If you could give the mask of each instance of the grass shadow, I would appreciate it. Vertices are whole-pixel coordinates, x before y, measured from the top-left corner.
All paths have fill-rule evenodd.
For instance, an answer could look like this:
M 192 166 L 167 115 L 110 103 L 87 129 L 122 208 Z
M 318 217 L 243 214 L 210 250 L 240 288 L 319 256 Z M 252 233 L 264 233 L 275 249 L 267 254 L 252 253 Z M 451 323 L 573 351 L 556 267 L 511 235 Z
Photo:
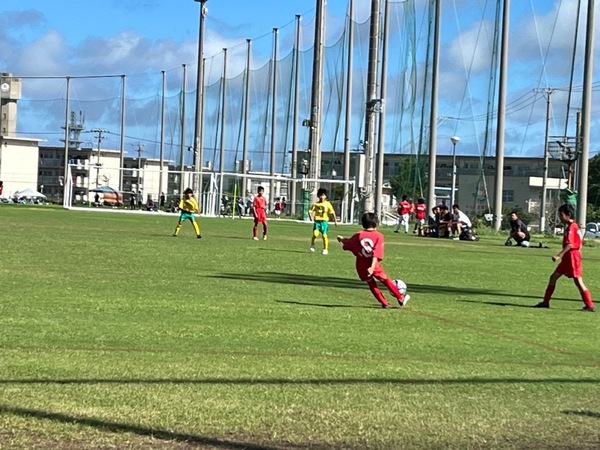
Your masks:
M 311 306 L 327 308 L 356 308 L 379 309 L 384 309 L 379 306 L 371 305 L 353 305 L 331 304 L 326 304 L 305 302 L 295 301 L 279 300 L 275 300 L 275 302 L 289 304 L 305 306 Z
M 131 424 L 122 423 L 86 417 L 76 416 L 60 413 L 51 412 L 37 409 L 16 407 L 5 405 L 0 405 L 0 413 L 32 418 L 47 420 L 62 423 L 82 425 L 116 433 L 132 433 L 141 436 L 168 441 L 174 441 L 184 443 L 191 443 L 200 446 L 211 446 L 229 449 L 274 450 L 280 447 L 271 447 L 260 444 L 256 444 L 244 442 L 238 442 L 230 440 L 224 440 L 210 437 L 191 434 L 174 432 L 158 429 L 143 427 Z
M 242 280 L 252 282 L 259 282 L 279 284 L 290 284 L 325 287 L 332 288 L 357 288 L 366 289 L 366 284 L 355 278 L 351 279 L 347 278 L 326 276 L 308 275 L 293 273 L 269 272 L 263 272 L 259 273 L 224 273 L 206 276 L 214 278 L 233 280 Z M 540 296 L 536 295 L 530 295 L 509 293 L 489 289 L 485 289 L 424 284 L 416 284 L 410 283 L 409 287 L 410 293 L 431 294 L 456 295 L 481 295 L 507 297 L 513 298 L 515 297 L 539 300 Z
M 588 411 L 565 410 L 564 410 L 563 409 L 562 413 L 568 415 L 574 415 L 585 416 L 600 419 L 600 412 Z

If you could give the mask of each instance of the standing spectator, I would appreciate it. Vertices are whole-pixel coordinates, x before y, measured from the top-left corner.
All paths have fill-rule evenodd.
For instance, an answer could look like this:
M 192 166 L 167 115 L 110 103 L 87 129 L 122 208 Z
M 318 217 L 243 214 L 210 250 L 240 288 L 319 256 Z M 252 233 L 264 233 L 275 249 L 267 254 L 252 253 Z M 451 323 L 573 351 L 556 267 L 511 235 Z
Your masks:
M 164 211 L 165 209 L 165 205 L 166 197 L 164 193 L 161 193 L 159 199 L 159 209 L 160 211 Z
M 197 202 L 193 194 L 193 190 L 190 188 L 186 188 L 184 192 L 184 198 L 182 198 L 179 205 L 179 209 L 181 212 L 178 223 L 174 232 L 173 236 L 177 237 L 182 227 L 185 220 L 188 220 L 192 223 L 198 240 L 202 238 L 199 225 L 195 219 L 194 214 L 199 211 L 199 207 Z
M 258 224 L 262 222 L 263 232 L 263 240 L 267 240 L 267 203 L 265 197 L 263 196 L 264 188 L 260 185 L 257 189 L 257 194 L 253 200 L 253 213 L 254 217 L 253 236 L 253 240 L 258 240 Z
M 337 219 L 334 208 L 328 200 L 327 202 L 327 190 L 323 188 L 320 188 L 317 193 L 318 201 L 312 205 L 309 211 L 309 220 L 314 221 L 312 238 L 311 240 L 310 251 L 314 253 L 315 249 L 314 243 L 317 237 L 321 234 L 323 242 L 323 247 L 322 254 L 327 256 L 329 245 L 328 230 L 329 218 L 332 214 L 336 228 L 338 226 Z
M 378 221 L 377 216 L 373 213 L 364 213 L 361 219 L 363 230 L 355 234 L 348 239 L 338 235 L 337 239 L 342 245 L 343 250 L 352 252 L 356 258 L 356 270 L 360 280 L 365 281 L 368 285 L 371 292 L 380 304 L 382 308 L 388 308 L 390 305 L 377 285 L 377 280 L 383 283 L 388 290 L 397 300 L 400 306 L 404 306 L 410 299 L 410 295 L 403 295 L 399 290 L 395 283 L 388 276 L 381 265 L 384 255 L 384 237 L 377 229 Z
M 419 237 L 423 235 L 423 231 L 427 214 L 427 206 L 425 202 L 425 199 L 421 197 L 417 201 L 415 208 L 415 219 L 416 219 L 414 228 L 413 233 L 418 233 Z
M 137 200 L 138 204 L 137 202 L 138 209 L 141 209 L 143 204 L 143 195 L 141 190 L 138 191 Z
M 551 297 L 554 291 L 557 280 L 563 275 L 568 278 L 572 278 L 579 291 L 584 304 L 582 311 L 591 312 L 595 312 L 595 306 L 592 300 L 591 294 L 583 282 L 582 276 L 583 274 L 581 256 L 580 250 L 582 241 L 579 226 L 573 220 L 574 214 L 574 210 L 572 206 L 564 203 L 558 210 L 560 222 L 564 224 L 562 250 L 556 255 L 552 256 L 552 261 L 562 260 L 550 276 L 542 302 L 533 306 L 539 308 L 549 308 Z
M 512 245 L 511 239 L 515 240 L 517 246 L 529 247 L 530 241 L 530 234 L 527 227 L 521 220 L 518 216 L 517 211 L 512 211 L 510 215 L 510 235 L 504 244 L 507 246 Z
M 136 196 L 135 191 L 132 191 L 130 194 L 130 210 L 135 210 L 136 208 Z
M 281 210 L 283 215 L 286 215 L 286 211 L 287 205 L 285 197 L 282 197 L 281 200 Z
M 276 198 L 274 205 L 274 212 L 277 219 L 280 219 L 281 213 L 281 206 L 282 208 L 281 202 L 279 198 Z
M 410 215 L 413 209 L 413 206 L 407 195 L 403 195 L 399 204 L 398 203 L 397 211 L 399 215 L 399 221 L 397 226 L 394 232 L 397 233 L 399 232 L 401 226 L 404 225 L 405 233 L 408 233 L 409 227 L 409 221 Z
M 100 205 L 100 198 L 99 193 L 96 193 L 94 197 L 94 205 L 95 207 L 99 207 Z

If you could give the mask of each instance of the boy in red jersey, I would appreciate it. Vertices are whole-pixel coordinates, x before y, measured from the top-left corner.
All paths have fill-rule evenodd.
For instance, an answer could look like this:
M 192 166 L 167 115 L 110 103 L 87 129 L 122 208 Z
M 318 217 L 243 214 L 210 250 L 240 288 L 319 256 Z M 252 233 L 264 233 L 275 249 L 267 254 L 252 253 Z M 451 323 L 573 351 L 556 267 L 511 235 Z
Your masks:
M 418 237 L 423 235 L 423 229 L 425 225 L 425 221 L 427 214 L 427 206 L 424 198 L 418 198 L 415 208 L 415 217 L 416 221 L 413 233 L 416 234 L 418 233 Z
M 254 217 L 253 238 L 254 240 L 258 240 L 258 224 L 262 222 L 263 230 L 263 240 L 267 240 L 267 224 L 266 209 L 267 205 L 265 197 L 263 196 L 264 188 L 260 185 L 257 189 L 257 194 L 253 200 L 253 213 Z
M 384 238 L 382 234 L 376 230 L 378 224 L 378 220 L 376 214 L 367 212 L 363 214 L 361 219 L 363 230 L 355 234 L 348 239 L 338 235 L 337 240 L 342 244 L 343 250 L 352 252 L 356 257 L 356 270 L 359 278 L 367 283 L 372 293 L 383 308 L 388 308 L 390 305 L 377 285 L 377 280 L 383 283 L 397 300 L 400 306 L 404 306 L 411 297 L 408 295 L 403 295 L 392 280 L 388 276 L 382 267 L 380 263 L 384 255 Z
M 397 212 L 400 216 L 398 224 L 394 232 L 397 233 L 399 232 L 401 226 L 404 225 L 405 233 L 408 233 L 409 227 L 409 221 L 410 215 L 413 210 L 413 206 L 407 195 L 403 195 L 399 204 L 398 203 Z
M 579 226 L 573 221 L 574 211 L 572 205 L 564 204 L 558 210 L 560 221 L 565 225 L 563 239 L 562 250 L 556 255 L 551 257 L 554 262 L 560 259 L 561 261 L 549 278 L 548 284 L 544 296 L 543 301 L 533 306 L 536 308 L 549 308 L 551 297 L 555 289 L 556 281 L 563 275 L 569 278 L 572 278 L 580 293 L 584 304 L 582 311 L 595 312 L 595 307 L 589 291 L 582 281 L 582 267 L 580 250 L 582 242 Z

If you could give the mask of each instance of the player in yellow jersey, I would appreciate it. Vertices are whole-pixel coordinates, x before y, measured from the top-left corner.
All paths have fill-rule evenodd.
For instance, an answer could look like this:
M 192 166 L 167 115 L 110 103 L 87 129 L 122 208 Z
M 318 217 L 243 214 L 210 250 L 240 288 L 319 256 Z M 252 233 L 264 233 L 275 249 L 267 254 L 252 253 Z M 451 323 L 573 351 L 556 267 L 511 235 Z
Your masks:
M 329 247 L 328 230 L 328 226 L 330 215 L 332 216 L 336 227 L 338 226 L 336 215 L 332 205 L 327 199 L 327 190 L 321 187 L 317 192 L 318 201 L 312 205 L 309 211 L 309 220 L 314 221 L 313 232 L 311 242 L 310 251 L 314 253 L 315 249 L 314 245 L 316 238 L 321 234 L 323 242 L 323 247 L 322 254 L 327 256 Z
M 194 214 L 199 211 L 199 207 L 197 201 L 193 195 L 193 191 L 190 187 L 184 190 L 184 198 L 182 198 L 179 204 L 179 209 L 181 212 L 178 223 L 174 232 L 173 236 L 177 237 L 182 227 L 185 220 L 190 220 L 193 226 L 196 233 L 198 239 L 202 238 L 199 226 L 195 219 Z

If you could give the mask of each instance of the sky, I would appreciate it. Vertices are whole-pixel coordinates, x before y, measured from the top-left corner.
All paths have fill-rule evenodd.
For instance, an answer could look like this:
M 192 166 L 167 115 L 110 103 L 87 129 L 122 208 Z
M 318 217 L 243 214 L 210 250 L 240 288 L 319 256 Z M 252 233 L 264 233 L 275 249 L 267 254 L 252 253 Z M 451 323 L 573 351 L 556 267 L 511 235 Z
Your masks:
M 178 72 L 185 63 L 195 72 L 200 3 L 190 0 L 104 0 L 77 2 L 70 0 L 3 0 L 0 15 L 0 71 L 22 76 L 69 76 L 125 74 L 135 80 L 136 74 Z M 545 121 L 545 100 L 542 94 L 532 95 L 534 88 L 559 87 L 553 94 L 552 134 L 562 133 L 567 87 L 569 78 L 572 26 L 578 0 L 520 0 L 511 4 L 509 107 L 514 107 L 507 128 L 507 154 L 540 156 L 540 135 Z M 467 118 L 474 113 L 476 103 L 485 102 L 483 88 L 472 86 L 465 79 L 485 76 L 491 46 L 480 44 L 492 38 L 493 0 L 444 0 L 443 4 L 439 138 L 444 140 L 441 148 L 450 149 L 446 139 L 455 134 L 461 134 L 460 151 L 478 153 L 480 134 Z M 302 15 L 305 45 L 311 46 L 315 11 L 315 0 L 263 0 L 252 2 L 245 0 L 208 0 L 204 51 L 207 58 L 220 54 L 227 47 L 233 55 L 243 55 L 246 39 L 252 39 L 256 56 L 252 63 L 258 66 L 270 58 L 273 27 L 279 27 L 283 53 L 292 46 L 296 14 Z M 327 37 L 334 40 L 343 25 L 348 6 L 348 0 L 328 0 L 327 5 Z M 60 98 L 60 88 L 45 81 L 29 80 L 27 95 L 33 98 Z M 359 22 L 368 20 L 371 5 L 369 0 L 355 0 L 354 19 Z M 40 129 L 32 114 L 22 114 L 18 129 L 32 131 Z M 245 60 L 232 57 L 230 73 L 242 70 Z M 178 89 L 176 77 L 169 77 L 169 88 Z M 519 98 L 529 98 L 529 107 L 519 107 Z M 576 70 L 581 73 L 582 61 L 580 53 L 576 61 Z M 581 85 L 581 75 L 576 75 L 575 84 Z M 134 90 L 129 95 L 143 95 Z M 218 66 L 211 73 L 219 73 Z M 578 39 L 583 41 L 583 30 Z

